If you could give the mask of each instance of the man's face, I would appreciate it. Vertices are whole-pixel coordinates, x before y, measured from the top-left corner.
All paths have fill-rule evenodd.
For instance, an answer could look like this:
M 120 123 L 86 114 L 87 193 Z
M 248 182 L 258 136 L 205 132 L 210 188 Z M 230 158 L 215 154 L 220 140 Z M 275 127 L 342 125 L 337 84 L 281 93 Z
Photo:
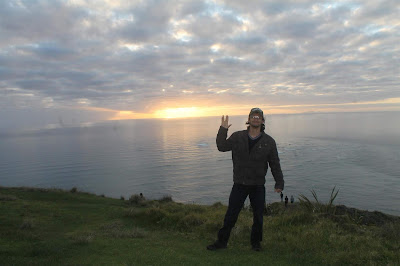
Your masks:
M 253 127 L 259 127 L 261 126 L 263 122 L 263 118 L 261 114 L 259 113 L 252 113 L 249 118 L 249 125 Z

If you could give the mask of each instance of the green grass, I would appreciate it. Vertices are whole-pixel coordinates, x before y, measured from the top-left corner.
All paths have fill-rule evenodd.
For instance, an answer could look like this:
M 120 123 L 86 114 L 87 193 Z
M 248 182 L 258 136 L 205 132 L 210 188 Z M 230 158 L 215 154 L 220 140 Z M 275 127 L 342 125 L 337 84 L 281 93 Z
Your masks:
M 398 218 L 378 213 L 379 223 L 373 219 L 365 220 L 366 212 L 332 213 L 333 204 L 318 210 L 330 210 L 316 212 L 301 204 L 291 204 L 286 208 L 280 203 L 275 203 L 268 206 L 264 220 L 263 251 L 255 252 L 250 249 L 250 234 L 252 222 L 252 212 L 246 209 L 241 212 L 237 225 L 232 232 L 228 249 L 215 252 L 207 251 L 205 247 L 214 241 L 218 230 L 222 225 L 226 207 L 219 203 L 209 206 L 175 203 L 168 197 L 152 201 L 133 195 L 129 200 L 113 199 L 80 192 L 76 189 L 65 191 L 53 189 L 11 188 L 0 187 L 0 265 L 341 265 L 345 264 L 358 265 L 400 265 L 400 223 Z

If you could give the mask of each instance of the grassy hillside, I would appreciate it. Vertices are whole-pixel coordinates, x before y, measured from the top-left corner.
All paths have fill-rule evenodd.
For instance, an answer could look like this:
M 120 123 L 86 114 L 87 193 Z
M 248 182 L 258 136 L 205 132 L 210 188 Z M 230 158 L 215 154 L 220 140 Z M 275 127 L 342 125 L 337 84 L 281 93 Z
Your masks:
M 267 206 L 264 221 L 263 251 L 253 252 L 250 247 L 250 235 L 252 220 L 251 210 L 243 210 L 235 227 L 227 249 L 214 252 L 206 251 L 206 246 L 214 241 L 218 230 L 221 227 L 226 207 L 219 203 L 209 206 L 175 203 L 168 197 L 158 200 L 146 200 L 137 195 L 132 196 L 129 200 L 107 198 L 73 190 L 67 191 L 53 189 L 9 188 L 0 187 L 0 265 L 252 265 L 400 265 L 400 223 L 399 218 L 376 212 L 365 212 L 341 206 L 329 206 L 329 208 L 310 208 L 309 204 L 299 204 L 291 205 L 286 208 L 280 202 Z

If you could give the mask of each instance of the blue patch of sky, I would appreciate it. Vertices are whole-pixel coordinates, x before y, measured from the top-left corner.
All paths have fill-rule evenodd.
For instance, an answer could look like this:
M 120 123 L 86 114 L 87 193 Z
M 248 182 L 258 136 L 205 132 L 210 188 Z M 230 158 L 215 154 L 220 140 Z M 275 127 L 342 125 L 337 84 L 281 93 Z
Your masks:
M 370 24 L 366 26 L 361 30 L 361 31 L 368 36 L 372 36 L 378 33 L 383 29 L 384 29 L 384 26 L 374 24 Z
M 346 3 L 332 2 L 328 2 L 320 5 L 324 10 L 340 8 L 341 7 L 346 7 L 350 9 L 352 11 L 354 11 L 361 7 L 361 5 L 354 3 Z
M 114 12 L 112 16 L 113 21 L 124 22 L 133 22 L 134 20 L 134 15 L 130 13 L 123 14 L 121 13 L 116 13 Z
M 329 2 L 327 3 L 321 4 L 321 8 L 322 7 L 325 9 L 337 8 L 343 4 L 334 2 Z
M 66 55 L 73 53 L 73 50 L 59 47 L 58 44 L 51 42 L 45 42 L 47 43 L 43 43 L 34 45 L 34 51 L 41 55 L 51 56 L 54 57 Z
M 202 12 L 202 15 L 212 15 L 210 16 L 217 15 L 232 15 L 234 11 L 226 9 L 225 6 L 221 5 L 218 4 L 213 1 L 208 1 L 206 2 L 207 6 L 207 10 L 206 8 L 205 11 Z

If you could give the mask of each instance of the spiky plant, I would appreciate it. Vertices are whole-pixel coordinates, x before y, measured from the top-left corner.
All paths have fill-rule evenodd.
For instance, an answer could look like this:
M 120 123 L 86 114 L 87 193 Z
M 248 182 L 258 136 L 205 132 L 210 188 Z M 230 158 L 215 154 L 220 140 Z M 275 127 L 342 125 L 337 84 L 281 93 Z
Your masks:
M 336 210 L 336 209 L 333 203 L 338 194 L 339 190 L 335 191 L 336 189 L 336 185 L 332 190 L 329 201 L 327 204 L 323 204 L 318 198 L 317 194 L 314 190 L 310 190 L 316 202 L 312 202 L 309 198 L 302 194 L 300 194 L 299 199 L 301 206 L 302 206 L 306 209 L 313 212 L 314 213 L 325 213 L 334 214 Z

